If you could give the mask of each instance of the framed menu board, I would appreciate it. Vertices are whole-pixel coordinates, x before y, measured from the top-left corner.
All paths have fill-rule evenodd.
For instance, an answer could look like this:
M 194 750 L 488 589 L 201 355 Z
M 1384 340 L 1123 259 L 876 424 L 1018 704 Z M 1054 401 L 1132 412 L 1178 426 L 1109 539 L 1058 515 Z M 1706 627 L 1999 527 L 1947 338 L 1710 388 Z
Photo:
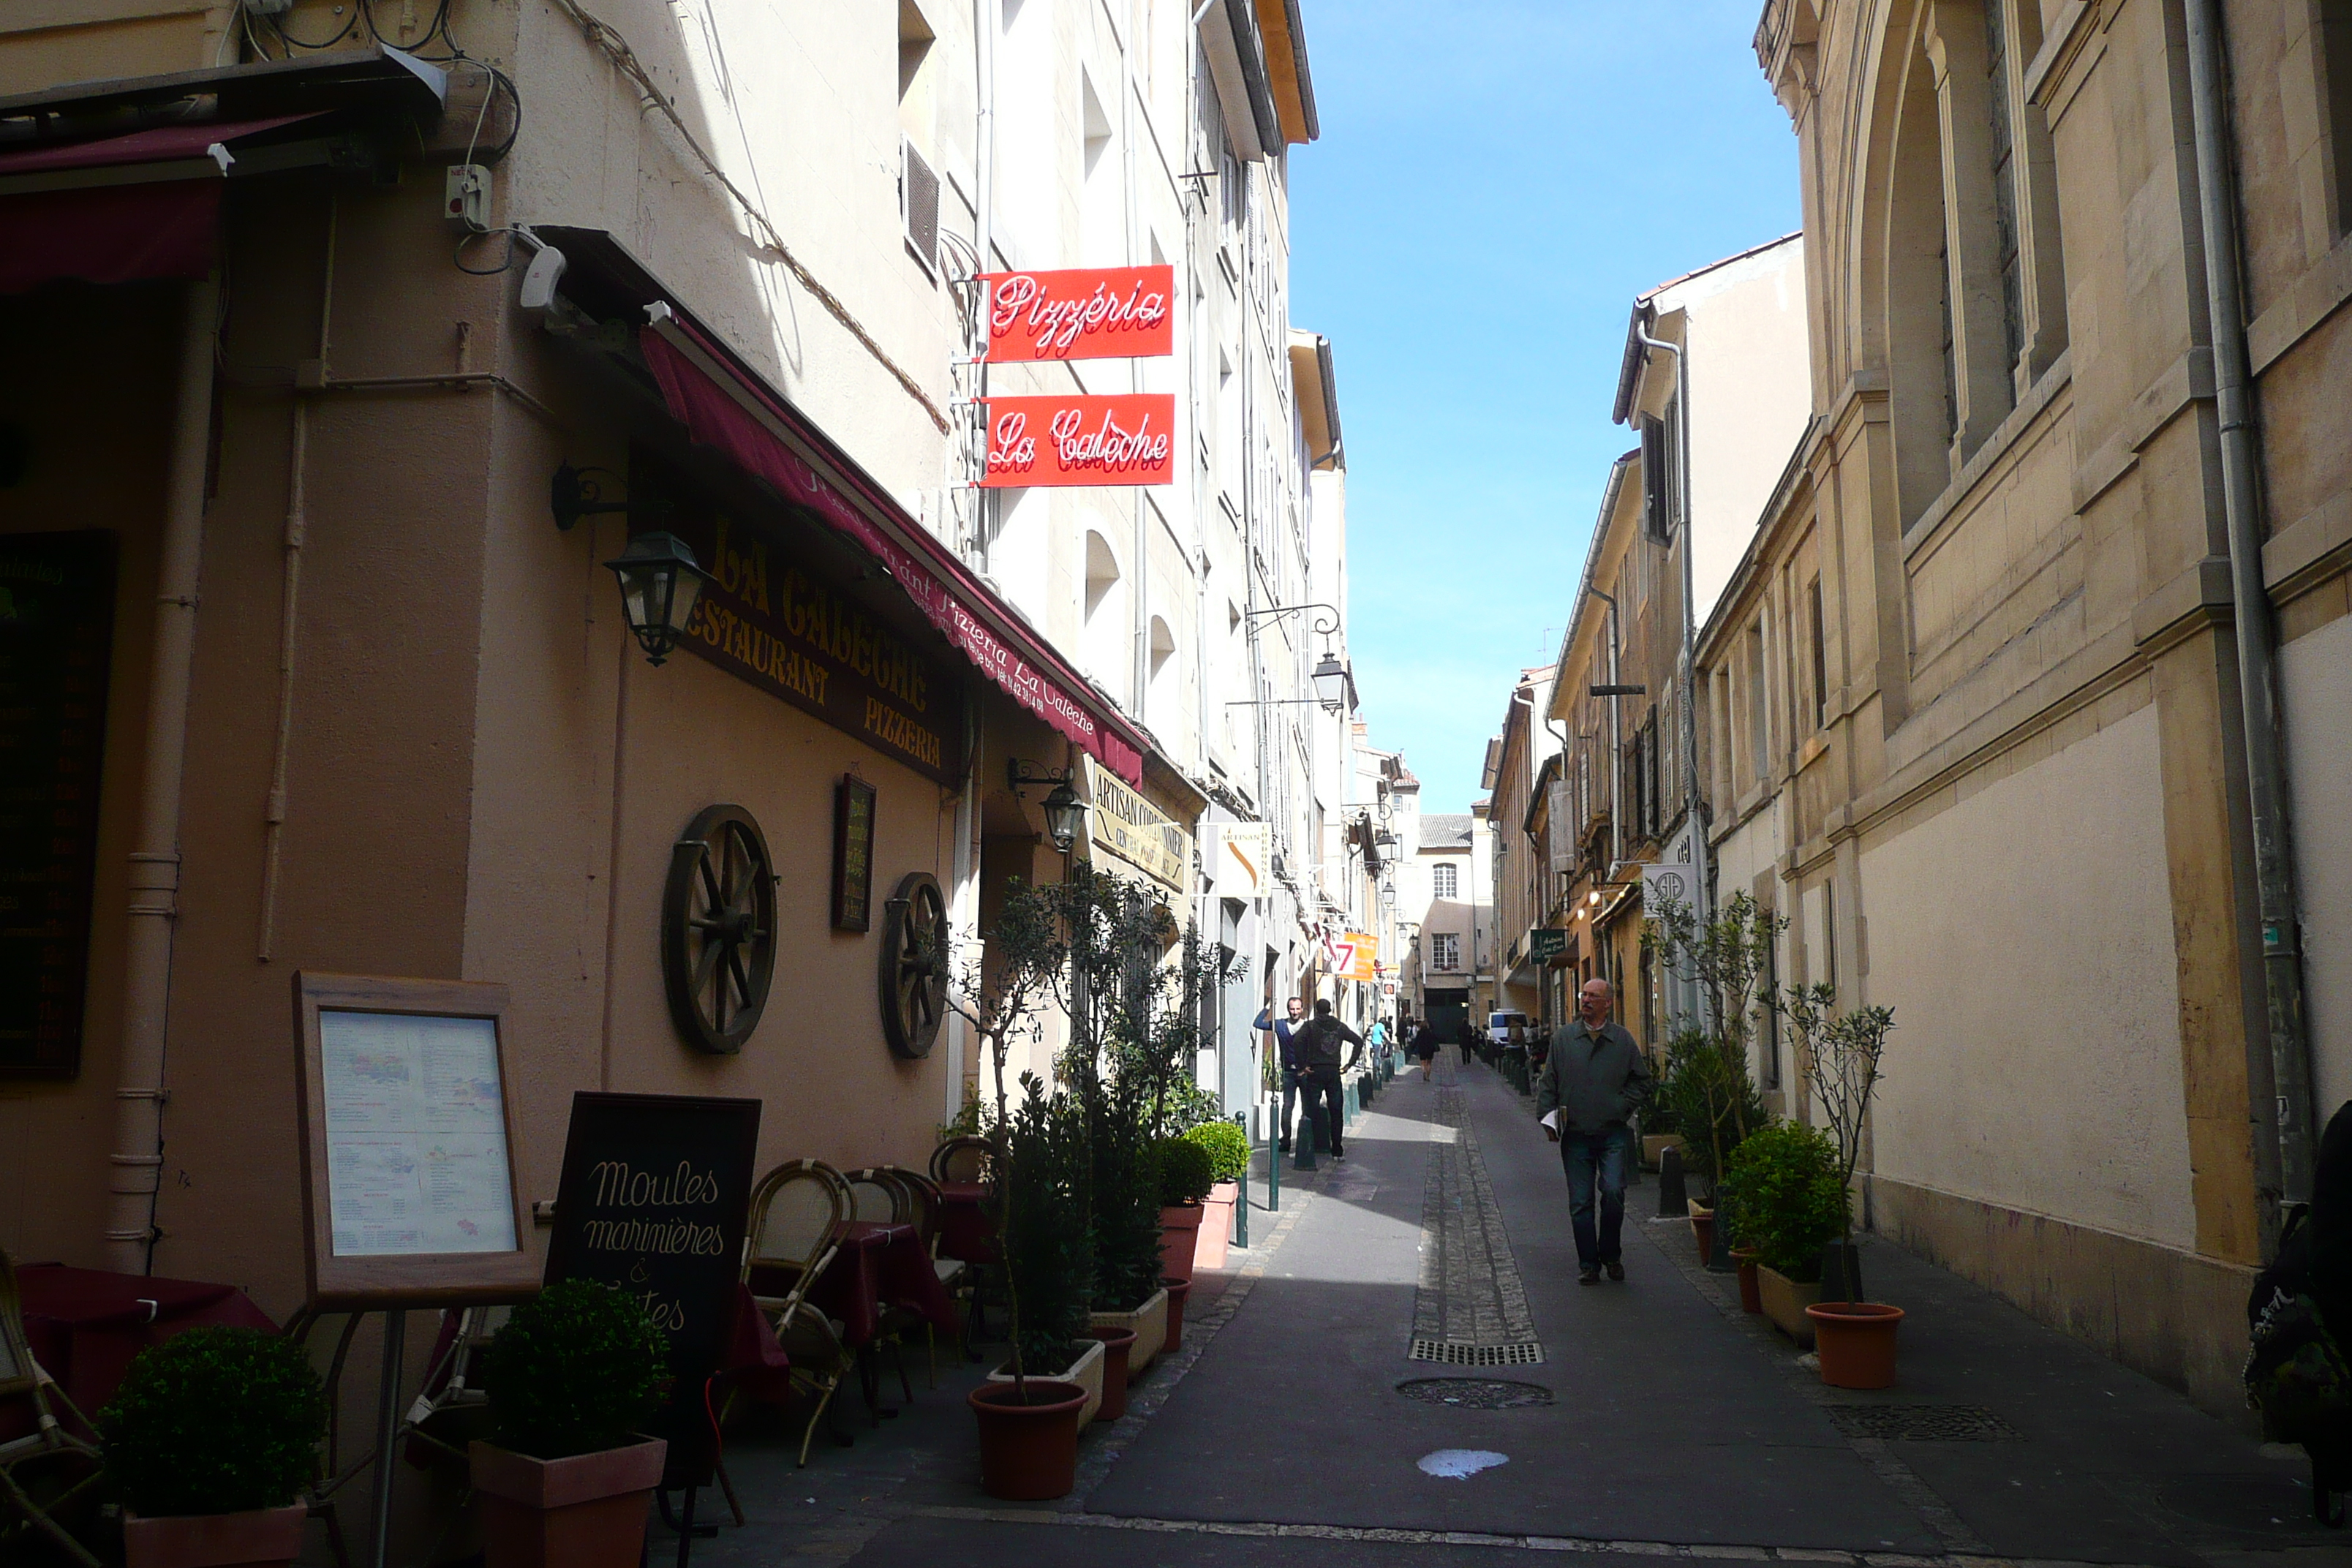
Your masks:
M 872 868 L 877 789 L 854 774 L 845 774 L 836 785 L 834 866 L 832 894 L 832 923 L 836 930 L 862 932 L 870 930 Z
M 509 997 L 504 986 L 489 984 L 357 976 L 302 972 L 293 981 L 309 1300 L 315 1309 L 341 1310 L 521 1299 L 536 1292 L 540 1270 L 524 1246 L 530 1230 L 515 1174 L 515 1117 L 505 1082 L 502 1034 Z

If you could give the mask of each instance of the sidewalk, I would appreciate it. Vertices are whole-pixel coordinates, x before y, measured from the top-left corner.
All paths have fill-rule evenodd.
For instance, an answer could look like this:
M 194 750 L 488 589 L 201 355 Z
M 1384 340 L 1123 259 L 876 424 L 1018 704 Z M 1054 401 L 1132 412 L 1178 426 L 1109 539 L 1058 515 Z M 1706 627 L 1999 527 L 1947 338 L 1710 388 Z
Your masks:
M 799 1473 L 782 1442 L 737 1443 L 729 1457 L 754 1526 L 696 1544 L 697 1562 L 1057 1565 L 1143 1549 L 1159 1563 L 1491 1563 L 1498 1548 L 1835 1563 L 2099 1562 L 2191 1568 L 2352 1566 L 2343 1538 L 2313 1528 L 2301 1465 L 2263 1457 L 2250 1440 L 2168 1392 L 1890 1245 L 1865 1248 L 1872 1293 L 1906 1306 L 1901 1386 L 1876 1395 L 1827 1390 L 1770 1329 L 1739 1312 L 1732 1280 L 1697 1270 L 1686 1224 L 1635 1219 L 1656 1204 L 1654 1184 L 1633 1190 L 1623 1284 L 1579 1287 L 1558 1159 L 1517 1097 L 1484 1068 L 1452 1066 L 1432 1085 L 1400 1078 L 1348 1132 L 1349 1159 L 1283 1182 L 1284 1214 L 1252 1215 L 1253 1248 L 1208 1316 L 1214 1338 L 1137 1387 L 1139 1415 L 1085 1439 L 1080 1493 L 1052 1509 L 1004 1510 L 977 1494 L 962 1370 L 894 1421 L 848 1451 L 821 1447 Z M 1550 1402 L 1501 1409 L 1416 1401 L 1398 1386 L 1435 1377 L 1549 1390 Z M 1507 1460 L 1460 1480 L 1423 1473 L 1417 1461 L 1443 1449 L 1488 1450 Z M 1450 1354 L 1506 1362 L 1486 1366 L 1409 1359 L 1416 1339 L 1452 1342 Z M 1979 1440 L 1870 1436 L 1898 1418 Z M 675 1546 L 657 1528 L 655 1561 Z

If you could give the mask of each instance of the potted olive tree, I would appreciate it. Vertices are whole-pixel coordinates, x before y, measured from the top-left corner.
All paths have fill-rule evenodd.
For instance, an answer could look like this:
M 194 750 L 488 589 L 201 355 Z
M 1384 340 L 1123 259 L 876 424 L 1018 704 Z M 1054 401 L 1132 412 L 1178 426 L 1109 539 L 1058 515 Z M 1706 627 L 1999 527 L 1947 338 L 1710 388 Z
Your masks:
M 208 1568 L 214 1564 L 288 1565 L 299 1554 L 307 1508 L 299 1496 L 311 1483 L 328 1413 L 320 1380 L 298 1343 L 250 1329 L 211 1325 L 189 1330 L 140 1353 L 98 1420 L 104 1465 L 124 1505 L 124 1552 L 128 1568 Z
M 1088 1230 L 1071 1221 L 1083 1193 L 1087 1163 L 1083 1124 L 1066 1095 L 1048 1097 L 1041 1079 L 1024 1073 L 1017 1116 L 1006 1085 L 1007 1054 L 1014 1042 L 1033 1043 L 1042 1036 L 1042 1013 L 1069 957 L 1068 941 L 1053 891 L 1017 880 L 1010 884 L 982 952 L 971 954 L 956 971 L 948 1003 L 971 1026 L 992 1069 L 994 1117 L 985 1134 L 997 1142 L 996 1184 L 989 1204 L 1004 1274 L 1011 1347 L 1006 1365 L 967 1395 L 978 1426 L 982 1486 L 991 1495 L 1005 1500 L 1045 1500 L 1066 1495 L 1075 1484 L 1077 1431 L 1098 1398 L 1073 1375 L 1100 1374 L 1105 1352 L 1099 1341 L 1076 1348 L 1085 1322 L 1092 1261 Z
M 1786 1121 L 1760 1130 L 1745 1140 L 1729 1157 L 1719 1195 L 1721 1215 L 1744 1244 L 1732 1252 L 1739 1266 L 1744 1307 L 1764 1315 L 1802 1346 L 1814 1342 L 1814 1325 L 1804 1310 L 1822 1297 L 1821 1268 L 1823 1246 L 1842 1234 L 1847 1216 L 1847 1203 L 1836 1144 L 1816 1129 Z
M 1793 1027 L 1797 1058 L 1836 1147 L 1841 1195 L 1838 1268 L 1823 1283 L 1823 1300 L 1805 1310 L 1815 1326 L 1820 1373 L 1825 1383 L 1846 1388 L 1885 1388 L 1895 1382 L 1897 1331 L 1906 1312 L 1898 1306 L 1861 1300 L 1852 1229 L 1850 1193 L 1860 1159 L 1886 1037 L 1894 1026 L 1893 1009 L 1874 1005 L 1836 1015 L 1836 987 L 1821 984 L 1790 990 L 1786 1002 Z
M 614 1286 L 583 1279 L 559 1281 L 515 1310 L 488 1346 L 482 1376 L 494 1425 L 493 1440 L 467 1446 L 472 1485 L 482 1502 L 487 1568 L 631 1568 L 642 1555 L 648 1499 L 664 1474 L 667 1443 L 639 1430 L 661 1404 L 670 1379 L 667 1340 L 639 1301 Z
M 1659 1100 L 1680 1133 L 1685 1170 L 1700 1178 L 1709 1194 L 1706 1205 L 1693 1199 L 1692 1216 L 1703 1259 L 1710 1256 L 1714 1240 L 1713 1195 L 1733 1149 L 1770 1120 L 1750 1069 L 1749 1050 L 1759 1011 L 1778 1006 L 1778 999 L 1765 984 L 1774 942 L 1789 922 L 1742 891 L 1734 893 L 1717 914 L 1702 922 L 1689 905 L 1669 900 L 1649 915 L 1643 941 L 1659 953 L 1668 970 L 1700 991 L 1704 1008 L 1700 1022 L 1676 1031 Z

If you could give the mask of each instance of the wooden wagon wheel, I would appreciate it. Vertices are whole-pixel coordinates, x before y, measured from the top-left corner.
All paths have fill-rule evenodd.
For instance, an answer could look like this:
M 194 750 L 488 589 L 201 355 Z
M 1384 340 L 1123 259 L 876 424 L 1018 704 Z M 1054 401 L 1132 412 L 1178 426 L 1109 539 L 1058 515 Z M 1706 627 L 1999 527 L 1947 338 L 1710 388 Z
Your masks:
M 947 918 L 943 895 L 935 878 L 919 870 L 905 876 L 886 905 L 885 939 L 880 957 L 879 996 L 886 1037 L 893 1052 L 903 1058 L 919 1059 L 929 1054 L 944 1016 L 949 958 Z
M 755 820 L 737 805 L 714 805 L 699 813 L 675 846 L 664 898 L 662 936 L 665 982 L 673 1019 L 689 1046 L 716 1054 L 737 1054 L 758 1024 L 770 988 L 776 944 L 776 879 L 764 839 Z

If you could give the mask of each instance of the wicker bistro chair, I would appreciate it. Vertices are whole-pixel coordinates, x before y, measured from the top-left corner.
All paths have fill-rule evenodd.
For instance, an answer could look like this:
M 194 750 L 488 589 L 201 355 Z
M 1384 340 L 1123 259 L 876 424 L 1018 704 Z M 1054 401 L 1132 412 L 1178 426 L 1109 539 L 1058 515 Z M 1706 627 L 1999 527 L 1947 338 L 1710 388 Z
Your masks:
M 896 1167 L 877 1165 L 846 1173 L 854 1205 L 854 1220 L 878 1224 L 917 1224 L 917 1198 Z M 919 1314 L 900 1306 L 885 1304 L 880 1334 L 889 1343 L 900 1378 L 903 1396 L 910 1403 L 913 1396 L 902 1351 L 908 1332 L 919 1326 L 929 1336 L 931 1325 Z M 931 1347 L 931 1387 L 937 1387 L 935 1343 Z
M 0 1411 L 28 1418 L 32 1431 L 0 1444 L 0 1561 L 14 1563 L 34 1552 L 31 1542 L 37 1535 L 75 1563 L 100 1568 L 100 1559 L 77 1541 L 58 1518 L 94 1504 L 101 1476 L 99 1448 L 58 1419 L 58 1409 L 86 1432 L 90 1423 L 33 1358 L 24 1325 L 22 1303 L 12 1260 L 0 1250 Z
M 950 1299 L 961 1300 L 970 1292 L 972 1285 L 971 1269 L 963 1260 L 939 1257 L 941 1199 L 937 1184 L 926 1175 L 901 1168 L 885 1167 L 908 1188 L 913 1204 L 913 1218 L 934 1272 Z M 937 1386 L 937 1334 L 926 1324 L 931 1358 L 931 1382 Z M 970 1359 L 980 1359 L 967 1343 L 965 1352 Z
M 935 1148 L 929 1161 L 929 1178 L 934 1186 L 950 1183 L 992 1185 L 998 1151 L 992 1140 L 975 1135 L 961 1135 L 944 1141 Z M 986 1337 L 984 1305 L 988 1279 L 982 1265 L 973 1264 L 960 1268 L 950 1289 L 967 1301 L 965 1337 L 968 1348 Z
M 804 1468 L 815 1429 L 855 1359 L 843 1342 L 841 1326 L 807 1301 L 807 1292 L 835 1256 L 841 1229 L 853 1210 L 849 1186 L 837 1172 L 817 1161 L 793 1161 L 774 1168 L 761 1179 L 752 1194 L 743 1278 L 754 1287 L 756 1303 L 770 1321 L 790 1363 L 792 1387 L 814 1399 L 798 1463 Z M 758 1293 L 781 1284 L 782 1295 Z M 836 1431 L 837 1441 L 848 1442 L 846 1435 Z

